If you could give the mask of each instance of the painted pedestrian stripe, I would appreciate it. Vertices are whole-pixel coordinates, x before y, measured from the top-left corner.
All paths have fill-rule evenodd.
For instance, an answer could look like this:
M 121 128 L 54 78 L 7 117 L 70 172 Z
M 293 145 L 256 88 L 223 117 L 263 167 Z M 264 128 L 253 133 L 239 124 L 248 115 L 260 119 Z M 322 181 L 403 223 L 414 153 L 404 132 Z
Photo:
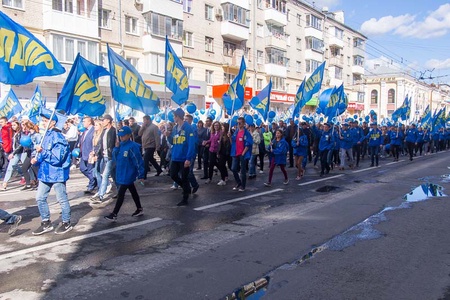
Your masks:
M 82 235 L 53 242 L 45 244 L 24 249 L 0 255 L 0 261 L 5 259 L 28 254 L 32 252 L 44 250 L 71 243 L 80 241 L 86 239 L 103 235 L 116 232 L 127 229 L 136 227 L 150 223 L 156 222 L 162 220 L 162 218 L 153 218 L 146 220 L 142 221 L 124 225 L 121 226 Z
M 344 174 L 340 174 L 338 175 L 332 176 L 320 179 L 315 180 L 302 183 L 301 183 L 297 185 L 302 186 L 312 184 L 314 183 L 323 181 L 331 179 L 340 177 L 346 175 Z
M 194 208 L 194 210 L 199 211 L 205 210 L 211 208 L 220 206 L 232 203 L 238 202 L 244 200 L 266 195 L 274 193 L 281 191 L 283 191 L 283 189 L 276 189 L 265 192 L 263 192 L 242 197 L 229 200 L 213 204 L 200 207 Z

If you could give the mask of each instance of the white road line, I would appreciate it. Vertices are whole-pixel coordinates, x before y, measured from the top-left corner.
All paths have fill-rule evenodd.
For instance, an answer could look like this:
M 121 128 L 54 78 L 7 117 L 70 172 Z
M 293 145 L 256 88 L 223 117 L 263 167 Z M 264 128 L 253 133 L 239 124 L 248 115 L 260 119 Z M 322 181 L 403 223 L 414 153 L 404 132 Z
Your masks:
M 339 174 L 341 175 L 337 175 L 333 176 L 320 179 L 311 181 L 298 184 L 300 186 L 302 186 L 314 183 L 323 181 L 331 179 L 340 177 L 346 175 L 344 174 Z
M 401 160 L 397 161 L 384 164 L 386 165 L 389 165 L 394 164 L 405 161 L 406 160 Z
M 256 197 L 274 193 L 276 192 L 283 191 L 283 189 L 276 189 L 265 192 L 263 192 L 251 195 L 233 199 L 222 202 L 204 206 L 200 207 L 194 208 L 194 210 L 199 211 L 204 210 L 215 207 L 221 206 L 223 205 L 232 203 Z
M 351 172 L 353 173 L 357 173 L 373 169 L 378 168 L 376 167 L 369 167 L 367 168 L 354 171 Z
M 106 234 L 116 232 L 122 230 L 131 228 L 150 223 L 155 222 L 162 220 L 161 218 L 153 218 L 150 219 L 117 227 L 96 232 L 86 234 L 45 244 L 41 245 L 20 250 L 13 252 L 0 255 L 0 260 L 27 254 L 31 252 L 43 250 L 57 246 L 64 245 L 70 243 L 75 242 L 89 238 L 95 237 Z

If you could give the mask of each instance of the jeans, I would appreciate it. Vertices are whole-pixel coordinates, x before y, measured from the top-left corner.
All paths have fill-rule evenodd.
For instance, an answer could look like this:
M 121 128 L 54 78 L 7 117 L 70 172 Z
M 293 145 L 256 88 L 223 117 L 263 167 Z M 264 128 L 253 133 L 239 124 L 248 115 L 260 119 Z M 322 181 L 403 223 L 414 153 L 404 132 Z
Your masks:
M 258 155 L 253 155 L 253 153 L 250 159 L 249 166 L 249 176 L 256 175 L 256 167 L 257 159 Z
M 109 177 L 111 174 L 113 167 L 113 163 L 112 159 L 108 158 L 102 158 L 99 163 L 99 165 L 96 164 L 94 171 L 95 174 L 97 179 L 97 183 L 99 187 L 98 194 L 101 198 L 105 195 L 107 187 L 109 183 Z
M 43 221 L 50 221 L 50 212 L 47 200 L 48 194 L 53 186 L 56 194 L 56 198 L 59 203 L 61 207 L 62 213 L 62 222 L 70 222 L 71 214 L 71 210 L 66 190 L 66 183 L 62 182 L 50 183 L 39 181 L 39 183 L 36 195 L 36 199 L 42 222 Z
M 13 169 L 15 167 L 18 165 L 19 161 L 24 162 L 27 156 L 27 154 L 25 153 L 20 153 L 22 154 L 17 154 L 13 155 L 13 157 L 9 162 L 4 178 L 4 183 L 7 183 L 10 179 L 12 175 Z
M 371 166 L 373 166 L 375 160 L 375 165 L 378 166 L 379 160 L 379 153 L 380 147 L 378 146 L 369 146 L 370 151 L 371 155 Z
M 245 189 L 246 185 L 247 173 L 247 159 L 245 159 L 243 155 L 239 156 L 232 157 L 232 165 L 231 169 L 232 171 L 237 185 Z M 240 177 L 239 174 L 239 168 L 240 170 Z
M 0 210 L 0 219 L 4 221 L 5 222 L 9 225 L 14 224 L 18 216 L 17 215 L 9 214 L 8 212 L 1 209 Z

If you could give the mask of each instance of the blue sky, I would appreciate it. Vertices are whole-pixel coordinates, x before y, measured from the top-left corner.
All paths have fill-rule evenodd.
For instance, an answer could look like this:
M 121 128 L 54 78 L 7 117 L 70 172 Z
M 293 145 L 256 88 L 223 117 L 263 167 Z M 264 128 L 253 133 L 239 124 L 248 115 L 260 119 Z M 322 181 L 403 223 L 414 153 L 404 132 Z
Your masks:
M 450 83 L 450 5 L 449 1 L 433 0 L 419 0 L 415 1 L 407 0 L 366 0 L 362 1 L 344 0 L 315 0 L 314 4 L 316 8 L 328 7 L 330 12 L 343 10 L 346 25 L 364 34 L 368 39 L 366 47 L 366 63 L 368 68 L 373 64 L 374 60 L 379 58 L 392 63 L 395 68 L 402 68 L 418 78 L 421 74 L 424 78 L 433 77 L 435 78 L 426 80 L 427 83 Z M 312 5 L 313 0 L 307 0 L 306 3 Z

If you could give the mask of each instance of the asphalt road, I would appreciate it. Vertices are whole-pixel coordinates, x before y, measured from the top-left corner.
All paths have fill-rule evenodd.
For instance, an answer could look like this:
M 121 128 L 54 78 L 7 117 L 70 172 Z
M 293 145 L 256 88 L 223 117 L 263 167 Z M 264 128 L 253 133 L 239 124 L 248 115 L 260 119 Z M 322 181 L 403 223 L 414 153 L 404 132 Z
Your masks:
M 175 205 L 181 198 L 180 190 L 172 191 L 168 176 L 149 177 L 145 187 L 139 187 L 145 214 L 142 218 L 131 218 L 134 205 L 129 195 L 115 224 L 101 218 L 112 210 L 113 203 L 103 208 L 92 208 L 83 193 L 87 180 L 76 170 L 68 184 L 74 230 L 63 236 L 51 234 L 35 237 L 30 232 L 39 226 L 39 220 L 33 192 L 22 192 L 16 182 L 9 191 L 0 193 L 0 207 L 23 215 L 23 222 L 14 238 L 7 235 L 8 226 L 0 225 L 0 299 L 224 299 L 241 288 L 254 282 L 268 284 L 248 299 L 378 299 L 450 299 L 450 202 L 447 196 L 431 197 L 419 202 L 407 202 L 403 196 L 422 184 L 428 183 L 442 185 L 444 194 L 450 193 L 450 160 L 448 151 L 408 161 L 404 159 L 396 164 L 385 158 L 379 168 L 369 168 L 366 159 L 358 170 L 333 171 L 323 179 L 318 176 L 318 170 L 309 165 L 305 179 L 283 185 L 281 172 L 276 168 L 272 188 L 266 188 L 267 172 L 248 182 L 247 190 L 241 193 L 232 191 L 232 178 L 226 187 L 203 183 L 197 194 L 192 196 L 188 207 L 180 208 Z M 52 219 L 56 224 L 60 209 L 52 193 L 50 197 Z M 295 169 L 287 169 L 293 179 Z

